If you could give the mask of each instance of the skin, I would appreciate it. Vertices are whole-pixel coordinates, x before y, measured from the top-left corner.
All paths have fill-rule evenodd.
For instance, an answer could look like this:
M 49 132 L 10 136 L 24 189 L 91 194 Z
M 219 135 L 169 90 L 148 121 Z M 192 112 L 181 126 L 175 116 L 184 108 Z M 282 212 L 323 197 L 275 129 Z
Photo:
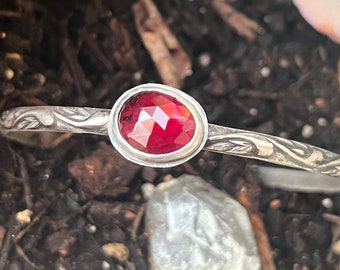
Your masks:
M 301 14 L 309 24 L 313 26 L 317 31 L 327 36 L 335 42 L 340 44 L 340 0 L 293 0 L 293 2 L 296 6 Z

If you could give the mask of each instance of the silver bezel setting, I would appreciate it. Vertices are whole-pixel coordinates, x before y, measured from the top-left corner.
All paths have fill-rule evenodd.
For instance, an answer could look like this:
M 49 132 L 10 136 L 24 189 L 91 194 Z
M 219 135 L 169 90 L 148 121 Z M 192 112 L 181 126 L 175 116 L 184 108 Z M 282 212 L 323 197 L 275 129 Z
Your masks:
M 149 83 L 147 84 L 139 85 L 125 92 L 116 102 L 112 108 L 108 124 L 108 132 L 111 142 L 118 152 L 127 159 L 135 163 L 146 166 L 155 167 L 163 167 L 161 168 L 172 167 L 181 164 L 195 156 L 205 145 L 208 135 L 208 122 L 204 111 L 198 102 L 194 98 L 179 90 L 169 86 L 153 83 Z M 143 92 L 156 92 L 168 95 L 173 97 L 187 107 L 194 117 L 196 127 L 194 135 L 190 142 L 176 151 L 164 154 L 149 154 L 134 148 L 124 139 L 119 130 L 119 118 L 121 110 L 128 100 L 134 96 Z

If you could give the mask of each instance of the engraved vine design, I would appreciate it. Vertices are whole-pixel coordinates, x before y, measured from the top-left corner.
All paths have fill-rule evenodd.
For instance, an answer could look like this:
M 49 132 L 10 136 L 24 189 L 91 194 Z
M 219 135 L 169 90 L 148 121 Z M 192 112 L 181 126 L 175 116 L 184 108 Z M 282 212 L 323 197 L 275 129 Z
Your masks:
M 89 133 L 107 135 L 107 124 L 110 110 L 89 108 L 67 107 L 55 107 L 51 106 L 47 107 L 41 106 L 43 107 L 27 107 L 17 108 L 3 113 L 0 118 L 0 130 L 3 134 L 7 131 L 20 130 L 30 130 L 34 131 L 45 130 L 65 132 L 72 131 L 70 132 Z
M 340 155 L 331 152 L 320 148 L 294 141 L 268 135 L 210 125 L 209 130 L 209 137 L 204 149 L 225 154 L 233 155 L 266 161 L 272 163 L 278 164 L 291 167 L 299 168 L 324 174 L 335 177 L 340 177 Z

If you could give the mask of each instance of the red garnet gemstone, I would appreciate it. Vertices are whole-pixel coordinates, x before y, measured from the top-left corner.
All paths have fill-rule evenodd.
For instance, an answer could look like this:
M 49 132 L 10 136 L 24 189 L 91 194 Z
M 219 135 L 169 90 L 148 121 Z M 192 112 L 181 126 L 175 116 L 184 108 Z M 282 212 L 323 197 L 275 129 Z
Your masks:
M 126 102 L 120 113 L 119 120 L 119 127 L 121 134 L 130 145 L 139 150 L 151 154 L 166 154 L 177 150 L 183 147 L 193 138 L 195 131 L 195 121 L 189 109 L 176 99 L 168 95 L 156 92 L 144 92 L 134 96 Z

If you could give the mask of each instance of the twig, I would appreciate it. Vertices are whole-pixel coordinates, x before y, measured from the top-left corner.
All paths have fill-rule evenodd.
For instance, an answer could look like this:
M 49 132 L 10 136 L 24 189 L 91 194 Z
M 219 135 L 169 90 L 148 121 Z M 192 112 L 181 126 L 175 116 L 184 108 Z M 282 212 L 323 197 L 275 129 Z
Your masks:
M 46 106 L 47 104 L 45 102 L 38 98 L 31 95 L 30 95 L 25 94 L 21 96 L 24 103 L 30 106 Z
M 86 31 L 84 31 L 85 38 L 84 36 L 85 42 L 86 44 L 93 55 L 102 65 L 106 70 L 109 73 L 113 71 L 113 67 L 111 61 L 104 55 L 102 51 L 99 47 L 95 37 L 93 34 L 89 33 Z
M 0 17 L 8 17 L 19 18 L 23 15 L 20 12 L 7 10 L 0 10 Z
M 12 97 L 12 93 L 10 94 L 4 95 L 4 96 L 0 101 L 0 111 L 2 111 L 5 107 L 7 103 L 11 98 Z
M 37 223 L 46 212 L 46 210 L 45 208 L 39 212 L 25 228 L 18 233 L 17 233 L 13 239 L 13 243 L 16 244 L 20 241 L 25 234 Z
M 337 250 L 336 246 L 338 246 L 340 233 L 340 216 L 328 213 L 325 213 L 322 215 L 324 219 L 325 220 L 332 223 L 331 229 L 332 227 L 332 243 L 327 255 L 326 260 L 329 263 L 334 263 L 338 256 L 336 250 Z
M 22 181 L 20 182 L 23 184 L 24 194 L 24 198 L 26 203 L 27 209 L 31 209 L 33 208 L 33 204 L 32 197 L 33 197 L 30 184 L 29 181 L 29 175 L 27 171 L 26 165 L 24 159 L 16 153 L 15 154 L 15 155 L 18 161 L 19 169 L 19 175 Z
M 7 262 L 8 256 L 9 250 L 10 252 L 12 242 L 11 239 L 12 239 L 11 236 L 10 229 L 8 229 L 6 235 L 6 236 L 4 239 L 2 248 L 0 254 L 0 270 L 1 270 L 5 269 Z
M 70 41 L 66 38 L 64 38 L 61 43 L 61 48 L 63 52 L 64 56 L 65 59 L 73 78 L 73 82 L 78 93 L 78 95 L 80 99 L 80 103 L 87 103 L 87 100 L 84 94 L 84 90 L 83 89 L 89 88 L 90 84 L 90 83 L 86 78 L 85 74 L 81 66 L 78 61 L 77 57 L 77 53 L 74 47 L 70 45 Z M 84 104 L 79 104 L 82 105 Z
M 34 218 L 25 228 L 20 231 L 18 231 L 22 228 L 22 224 L 18 224 L 14 216 L 10 220 L 8 229 L 3 244 L 0 254 L 0 270 L 4 270 L 7 264 L 8 260 L 8 255 L 14 243 L 16 245 L 16 249 L 19 255 L 21 256 L 33 266 L 40 269 L 41 267 L 34 264 L 29 260 L 22 250 L 17 244 L 22 238 L 40 219 L 43 214 L 45 214 L 46 210 L 46 209 L 41 210 L 38 215 L 34 217 Z
M 191 63 L 189 58 L 181 46 L 176 38 L 171 32 L 168 26 L 164 22 L 157 8 L 151 0 L 140 0 L 133 5 L 133 9 L 136 27 L 139 34 L 152 59 L 155 64 L 164 83 L 174 87 L 180 88 L 182 84 L 183 79 L 187 76 L 188 72 L 191 68 Z
M 263 92 L 258 90 L 240 89 L 237 93 L 238 96 L 243 97 L 257 98 L 261 99 L 270 100 L 278 100 L 278 99 L 280 95 L 277 93 L 273 93 Z
M 338 225 L 340 224 L 340 216 L 335 215 L 333 214 L 327 213 L 323 213 L 322 217 L 327 221 L 330 222 L 334 223 Z
M 240 35 L 249 41 L 254 41 L 256 37 L 256 33 L 257 31 L 260 27 L 258 23 L 252 20 L 236 10 L 230 5 L 221 0 L 212 0 L 212 4 L 215 9 L 220 15 L 224 21 Z
M 45 268 L 41 265 L 37 265 L 32 262 L 27 256 L 22 248 L 18 245 L 14 246 L 16 247 L 16 251 L 19 256 L 24 260 L 32 267 L 36 269 L 43 269 Z
M 248 213 L 257 245 L 261 263 L 261 270 L 275 270 L 276 268 L 272 256 L 271 248 L 270 246 L 268 237 L 262 220 L 259 214 L 257 206 L 254 206 L 254 202 L 255 198 L 253 190 L 258 188 L 256 186 L 256 181 L 254 180 L 252 175 L 248 174 L 247 178 L 247 182 L 251 187 L 243 189 L 237 194 L 237 198 L 241 204 L 245 207 Z
M 132 225 L 131 236 L 132 241 L 136 241 L 137 235 L 137 231 L 140 226 L 142 218 L 144 214 L 145 210 L 145 204 L 143 204 L 139 209 L 136 216 L 133 221 Z
M 22 225 L 17 223 L 14 215 L 10 219 L 8 228 L 4 239 L 2 248 L 0 254 L 0 270 L 2 270 L 6 269 L 6 266 L 8 262 L 8 255 L 12 247 L 13 243 L 13 236 L 15 236 L 17 231 L 19 231 Z

